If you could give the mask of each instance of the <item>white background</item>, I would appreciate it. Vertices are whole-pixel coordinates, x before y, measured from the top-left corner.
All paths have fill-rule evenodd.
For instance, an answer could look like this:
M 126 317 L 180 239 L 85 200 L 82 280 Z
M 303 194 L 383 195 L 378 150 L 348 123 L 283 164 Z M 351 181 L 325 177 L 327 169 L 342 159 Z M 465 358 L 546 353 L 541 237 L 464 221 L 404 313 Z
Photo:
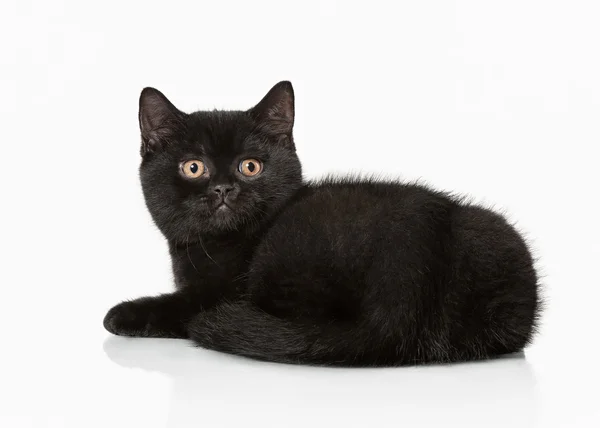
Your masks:
M 600 123 L 600 4 L 596 1 L 453 1 L 273 2 L 211 1 L 178 2 L 122 1 L 2 1 L 0 8 L 0 89 L 1 283 L 0 426 L 102 427 L 249 426 L 267 427 L 358 426 L 599 426 L 598 264 L 599 250 L 598 204 Z M 146 212 L 138 181 L 139 145 L 137 106 L 139 92 L 145 85 L 159 88 L 182 110 L 251 107 L 277 82 L 284 79 L 293 81 L 297 101 L 296 142 L 307 178 L 330 172 L 362 171 L 425 181 L 436 187 L 464 193 L 504 211 L 529 238 L 539 260 L 547 306 L 539 335 L 524 356 L 491 362 L 440 367 L 357 370 L 294 367 L 261 363 L 194 348 L 184 341 L 112 338 L 101 326 L 105 311 L 120 300 L 168 291 L 172 282 L 167 246 Z

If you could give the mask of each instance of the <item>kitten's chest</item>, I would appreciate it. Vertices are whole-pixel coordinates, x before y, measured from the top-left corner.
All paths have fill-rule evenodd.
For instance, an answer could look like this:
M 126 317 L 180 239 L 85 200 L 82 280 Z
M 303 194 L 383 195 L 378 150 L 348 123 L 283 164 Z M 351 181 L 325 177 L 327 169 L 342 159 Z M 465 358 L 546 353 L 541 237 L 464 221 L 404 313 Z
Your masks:
M 175 282 L 177 288 L 190 287 L 198 287 L 219 289 L 226 293 L 239 288 L 243 282 L 244 275 L 248 268 L 248 262 L 252 248 L 242 243 L 216 243 L 211 241 L 180 246 L 170 246 L 170 252 L 172 260 L 172 266 Z

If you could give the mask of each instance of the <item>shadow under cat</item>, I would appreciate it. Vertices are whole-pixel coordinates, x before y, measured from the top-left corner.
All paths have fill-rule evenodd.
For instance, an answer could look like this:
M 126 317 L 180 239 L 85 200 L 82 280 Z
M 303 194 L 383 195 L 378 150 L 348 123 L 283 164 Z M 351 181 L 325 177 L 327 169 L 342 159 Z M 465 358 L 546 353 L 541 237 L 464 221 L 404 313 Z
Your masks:
M 532 368 L 521 352 L 490 361 L 413 367 L 348 369 L 302 366 L 267 363 L 196 348 L 188 341 L 173 339 L 134 339 L 111 336 L 104 341 L 104 351 L 110 360 L 122 367 L 162 373 L 173 380 L 168 421 L 168 427 L 198 426 L 199 421 L 219 420 L 223 424 L 244 424 L 254 417 L 260 417 L 261 426 L 305 427 L 314 425 L 317 417 L 319 424 L 331 426 L 397 426 L 412 422 L 424 426 L 533 426 L 535 422 L 536 400 L 536 383 Z M 281 415 L 287 415 L 285 422 Z

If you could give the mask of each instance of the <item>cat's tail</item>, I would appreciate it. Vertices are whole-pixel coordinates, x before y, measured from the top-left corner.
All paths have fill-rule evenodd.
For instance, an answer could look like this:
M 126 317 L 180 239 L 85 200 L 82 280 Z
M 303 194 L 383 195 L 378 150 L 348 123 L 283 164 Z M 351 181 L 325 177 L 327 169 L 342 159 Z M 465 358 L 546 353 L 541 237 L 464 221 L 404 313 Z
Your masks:
M 266 313 L 256 306 L 247 302 L 225 303 L 197 315 L 188 325 L 189 337 L 202 347 L 267 361 L 321 365 L 364 365 L 365 361 L 374 362 L 372 356 L 365 355 L 365 346 L 368 339 L 361 330 L 347 325 L 327 324 L 307 324 L 285 320 Z

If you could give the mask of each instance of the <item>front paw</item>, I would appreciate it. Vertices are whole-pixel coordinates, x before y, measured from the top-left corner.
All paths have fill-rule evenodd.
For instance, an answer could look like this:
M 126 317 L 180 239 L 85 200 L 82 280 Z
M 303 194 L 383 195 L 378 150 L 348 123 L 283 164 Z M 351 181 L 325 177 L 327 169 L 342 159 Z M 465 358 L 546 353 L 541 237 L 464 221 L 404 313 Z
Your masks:
M 125 301 L 111 308 L 106 315 L 103 323 L 106 330 L 116 335 L 125 336 L 148 336 L 148 331 L 149 323 L 148 314 L 145 306 L 133 301 Z

